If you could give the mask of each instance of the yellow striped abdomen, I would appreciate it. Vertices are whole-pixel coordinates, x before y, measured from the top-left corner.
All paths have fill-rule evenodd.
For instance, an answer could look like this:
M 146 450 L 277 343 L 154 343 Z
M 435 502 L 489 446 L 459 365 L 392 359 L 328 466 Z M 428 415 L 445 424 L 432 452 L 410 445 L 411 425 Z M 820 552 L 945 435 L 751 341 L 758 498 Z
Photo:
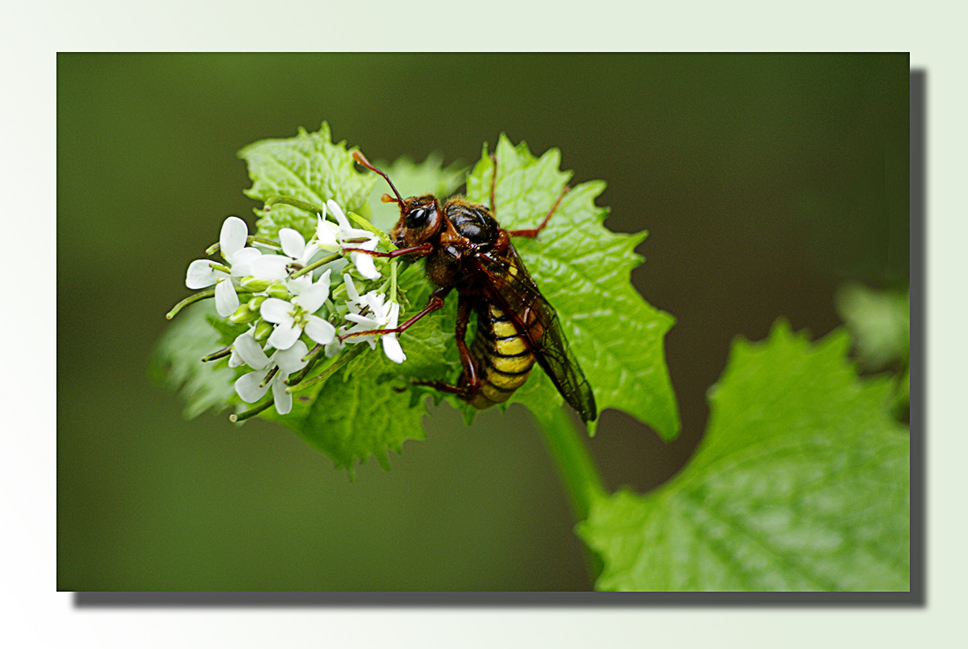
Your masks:
M 480 390 L 469 398 L 469 403 L 480 410 L 506 401 L 514 392 L 525 383 L 535 362 L 535 358 L 525 338 L 519 334 L 509 316 L 499 308 L 491 304 L 484 304 L 478 310 L 477 334 L 469 350 L 479 378 L 482 382 Z

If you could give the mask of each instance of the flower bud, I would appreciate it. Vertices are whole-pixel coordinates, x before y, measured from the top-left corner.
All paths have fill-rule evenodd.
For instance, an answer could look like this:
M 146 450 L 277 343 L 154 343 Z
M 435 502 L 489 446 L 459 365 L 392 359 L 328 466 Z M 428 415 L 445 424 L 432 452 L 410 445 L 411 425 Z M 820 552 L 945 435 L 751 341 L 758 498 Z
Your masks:
M 248 308 L 252 311 L 259 312 L 261 305 L 267 298 L 267 296 L 253 296 L 247 303 Z
M 280 299 L 287 300 L 290 296 L 289 292 L 285 284 L 279 282 L 275 282 L 266 289 L 269 296 Z
M 248 276 L 241 279 L 240 284 L 241 288 L 253 292 L 258 292 L 265 291 L 269 286 L 272 283 L 271 280 L 262 279 L 251 276 Z
M 238 307 L 235 312 L 228 317 L 228 321 L 234 324 L 246 324 L 254 321 L 259 318 L 259 312 L 250 309 L 247 303 Z
M 263 320 L 256 326 L 254 333 L 254 339 L 258 342 L 262 342 L 267 339 L 273 330 L 273 324 Z

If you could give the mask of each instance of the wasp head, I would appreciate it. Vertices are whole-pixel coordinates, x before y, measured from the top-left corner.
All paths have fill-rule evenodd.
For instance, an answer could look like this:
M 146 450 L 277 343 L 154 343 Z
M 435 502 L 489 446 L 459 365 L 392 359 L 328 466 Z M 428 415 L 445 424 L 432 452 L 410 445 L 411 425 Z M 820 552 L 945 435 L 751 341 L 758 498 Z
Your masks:
M 437 199 L 431 194 L 403 199 L 385 172 L 373 166 L 360 151 L 353 151 L 352 156 L 356 162 L 384 178 L 395 195 L 383 194 L 381 201 L 397 203 L 401 213 L 401 217 L 391 232 L 391 237 L 397 247 L 410 247 L 419 245 L 425 242 L 439 231 L 442 223 Z
M 439 204 L 435 196 L 429 194 L 402 200 L 399 204 L 401 216 L 391 232 L 391 237 L 397 247 L 410 247 L 419 245 L 429 240 L 432 236 L 440 231 L 441 223 Z

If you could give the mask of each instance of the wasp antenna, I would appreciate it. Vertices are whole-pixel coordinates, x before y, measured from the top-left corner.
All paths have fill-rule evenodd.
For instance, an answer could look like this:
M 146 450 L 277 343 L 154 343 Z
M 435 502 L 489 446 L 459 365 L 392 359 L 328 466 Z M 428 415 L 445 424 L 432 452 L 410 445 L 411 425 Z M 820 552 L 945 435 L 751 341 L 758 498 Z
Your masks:
M 357 163 L 378 174 L 386 181 L 396 197 L 396 199 L 389 198 L 391 199 L 389 201 L 381 199 L 384 202 L 396 202 L 401 205 L 404 203 L 403 199 L 398 191 L 390 180 L 386 173 L 372 165 L 359 150 L 352 151 L 352 156 Z M 384 198 L 388 198 L 388 195 L 384 195 Z

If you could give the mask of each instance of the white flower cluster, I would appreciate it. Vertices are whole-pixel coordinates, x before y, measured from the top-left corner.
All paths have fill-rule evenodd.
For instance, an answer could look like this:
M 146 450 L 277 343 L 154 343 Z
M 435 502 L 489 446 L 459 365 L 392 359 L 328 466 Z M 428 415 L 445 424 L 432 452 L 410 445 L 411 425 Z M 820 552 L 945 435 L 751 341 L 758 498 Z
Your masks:
M 314 353 L 323 350 L 328 358 L 340 353 L 346 344 L 368 342 L 373 349 L 380 337 L 385 355 L 398 364 L 407 359 L 394 333 L 352 336 L 341 341 L 346 334 L 397 328 L 400 305 L 387 297 L 389 282 L 360 296 L 345 256 L 363 281 L 369 282 L 382 278 L 371 255 L 347 249 L 376 250 L 381 238 L 368 230 L 353 228 L 340 207 L 331 199 L 318 215 L 316 231 L 308 242 L 296 229 L 281 228 L 277 241 L 257 240 L 250 248 L 247 226 L 242 219 L 232 216 L 225 220 L 220 233 L 219 246 L 224 263 L 208 259 L 193 260 L 188 269 L 186 283 L 189 289 L 206 289 L 214 285 L 215 311 L 234 324 L 248 324 L 248 329 L 233 341 L 228 366 L 252 368 L 235 382 L 235 391 L 244 402 L 256 403 L 272 389 L 274 404 L 279 414 L 287 414 L 292 409 L 292 395 L 286 390 L 288 377 L 304 368 L 316 354 L 311 354 L 307 343 L 315 343 Z M 346 289 L 333 285 L 332 274 L 344 267 L 338 278 Z M 335 218 L 335 222 L 326 219 L 327 211 Z

